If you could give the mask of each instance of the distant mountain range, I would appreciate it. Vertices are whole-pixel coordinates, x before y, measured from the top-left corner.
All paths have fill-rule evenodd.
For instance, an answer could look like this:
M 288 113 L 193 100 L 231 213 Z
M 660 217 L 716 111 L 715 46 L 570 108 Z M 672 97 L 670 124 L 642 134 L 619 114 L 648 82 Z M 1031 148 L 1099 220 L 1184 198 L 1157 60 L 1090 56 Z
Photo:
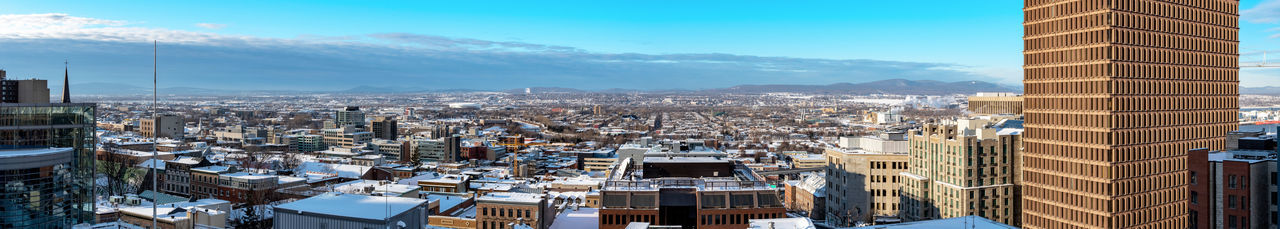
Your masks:
M 708 94 L 749 94 L 782 93 L 837 94 L 908 94 L 925 95 L 970 94 L 981 92 L 1021 92 L 1020 85 L 1013 86 L 1003 85 L 982 81 L 945 82 L 929 80 L 892 79 L 860 83 L 841 83 L 825 85 L 792 85 L 782 84 L 760 85 L 742 85 L 725 88 L 694 90 L 651 90 L 617 89 L 591 90 L 557 87 L 532 87 L 526 88 L 533 93 L 685 93 Z M 382 87 L 361 85 L 346 90 L 334 91 L 251 90 L 212 89 L 189 87 L 180 87 L 160 88 L 160 93 L 168 95 L 232 95 L 255 94 L 294 94 L 317 93 L 353 94 L 401 93 L 498 92 L 518 94 L 527 92 L 525 87 L 498 91 L 465 89 L 452 89 L 444 90 L 413 87 Z M 71 85 L 73 94 L 82 95 L 141 95 L 150 94 L 151 88 L 115 83 L 83 83 Z M 1280 95 L 1280 87 L 1246 87 L 1240 89 L 1241 94 L 1255 94 Z M 55 94 L 59 92 L 60 88 L 51 87 Z

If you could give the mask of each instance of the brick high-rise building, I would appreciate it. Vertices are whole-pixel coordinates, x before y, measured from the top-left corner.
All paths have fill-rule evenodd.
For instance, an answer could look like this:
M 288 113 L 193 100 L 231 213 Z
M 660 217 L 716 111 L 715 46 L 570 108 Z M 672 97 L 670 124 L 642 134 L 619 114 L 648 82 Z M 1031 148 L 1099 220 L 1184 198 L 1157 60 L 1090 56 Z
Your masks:
M 1188 186 L 1187 151 L 1194 148 L 1223 149 L 1225 133 L 1235 130 L 1238 107 L 1238 0 L 1170 1 L 1132 0 L 1026 0 L 1024 9 L 1025 143 L 1023 162 L 1024 199 L 1022 225 L 1028 228 L 1185 228 L 1188 223 Z

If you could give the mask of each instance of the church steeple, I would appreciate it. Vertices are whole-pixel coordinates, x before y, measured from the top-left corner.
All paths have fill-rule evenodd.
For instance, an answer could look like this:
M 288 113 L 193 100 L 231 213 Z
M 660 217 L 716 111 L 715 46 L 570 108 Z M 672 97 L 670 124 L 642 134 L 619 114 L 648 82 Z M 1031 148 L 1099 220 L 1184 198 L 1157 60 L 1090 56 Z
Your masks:
M 63 95 L 62 96 L 62 103 L 71 103 L 70 99 L 69 86 L 69 71 L 68 62 L 64 61 L 64 86 L 62 91 Z

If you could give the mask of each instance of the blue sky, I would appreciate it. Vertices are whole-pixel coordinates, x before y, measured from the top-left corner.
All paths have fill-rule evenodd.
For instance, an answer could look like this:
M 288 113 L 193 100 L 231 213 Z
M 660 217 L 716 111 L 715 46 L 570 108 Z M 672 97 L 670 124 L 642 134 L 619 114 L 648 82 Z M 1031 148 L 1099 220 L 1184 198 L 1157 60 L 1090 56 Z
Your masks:
M 452 39 L 453 43 L 472 44 L 476 41 L 543 45 L 569 48 L 593 54 L 643 54 L 650 58 L 684 54 L 728 54 L 741 57 L 786 58 L 769 63 L 804 61 L 810 64 L 827 60 L 869 60 L 925 64 L 937 72 L 906 74 L 895 78 L 936 79 L 950 81 L 973 79 L 1013 85 L 1020 84 L 1022 1 L 1006 0 L 982 1 L 570 1 L 144 1 L 45 1 L 0 1 L 0 15 L 15 15 L 56 13 L 72 17 L 107 20 L 118 23 L 106 25 L 91 23 L 85 27 L 118 27 L 182 32 L 188 35 L 317 42 L 331 41 L 397 46 L 415 42 L 369 35 L 385 34 L 431 35 L 433 40 Z M 1255 51 L 1280 50 L 1280 44 L 1273 36 L 1280 24 L 1271 17 L 1280 13 L 1280 4 L 1275 0 L 1243 0 L 1240 8 L 1247 11 L 1241 24 L 1242 62 L 1259 58 Z M 1241 80 L 1250 85 L 1280 86 L 1275 70 L 1243 70 Z M 794 77 L 798 83 L 859 82 L 881 78 L 874 77 L 849 77 L 845 80 L 832 74 L 819 78 Z M 758 80 L 745 80 L 740 83 L 788 83 L 789 75 L 770 82 L 763 73 Z M 505 53 L 512 47 L 467 47 L 468 51 L 502 49 Z M 323 85 L 303 86 L 310 88 L 337 88 Z M 607 88 L 613 85 L 601 84 L 586 87 Z M 693 88 L 724 86 L 717 83 Z M 554 83 L 533 86 L 562 86 Z M 356 67 L 378 68 L 374 64 Z M 700 62 L 718 62 L 704 58 Z

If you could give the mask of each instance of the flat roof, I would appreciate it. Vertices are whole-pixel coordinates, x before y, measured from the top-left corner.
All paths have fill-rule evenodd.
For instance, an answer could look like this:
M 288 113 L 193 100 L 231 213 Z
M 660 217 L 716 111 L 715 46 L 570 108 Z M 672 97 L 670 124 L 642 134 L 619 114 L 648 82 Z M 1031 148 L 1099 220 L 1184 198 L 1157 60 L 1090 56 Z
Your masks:
M 1005 228 L 1016 229 L 1016 227 L 997 222 L 978 216 L 965 216 L 960 217 L 932 220 L 908 222 L 885 225 L 880 225 L 861 227 L 855 227 L 855 229 L 960 229 L 983 228 Z
M 69 152 L 73 150 L 72 148 L 31 148 L 29 149 L 8 149 L 0 150 L 0 158 L 26 157 L 33 156 L 40 156 L 44 155 L 61 153 L 65 153 Z
M 647 157 L 642 160 L 646 163 L 728 163 L 731 161 L 727 158 L 705 157 Z
M 308 214 L 318 214 L 376 220 L 385 220 L 393 216 L 398 215 L 419 206 L 423 206 L 428 200 L 422 199 L 385 196 L 369 196 L 332 192 L 276 206 L 277 209 L 285 209 Z
M 503 202 L 516 203 L 539 204 L 543 199 L 543 194 L 525 193 L 503 192 L 492 192 L 478 198 L 477 197 L 477 201 L 484 201 Z

